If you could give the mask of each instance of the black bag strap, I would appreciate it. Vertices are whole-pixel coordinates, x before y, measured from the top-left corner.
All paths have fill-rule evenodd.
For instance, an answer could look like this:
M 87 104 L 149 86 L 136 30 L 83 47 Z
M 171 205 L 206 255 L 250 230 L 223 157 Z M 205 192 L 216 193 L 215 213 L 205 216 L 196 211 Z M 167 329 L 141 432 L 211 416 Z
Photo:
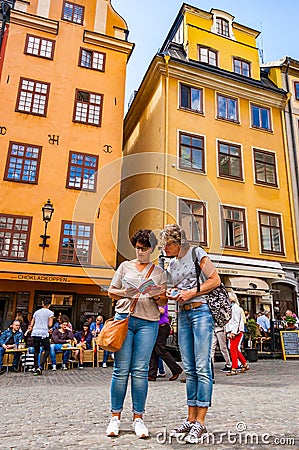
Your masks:
M 201 270 L 200 266 L 196 252 L 196 248 L 198 247 L 193 247 L 192 250 L 192 259 L 195 265 L 196 274 L 197 278 L 197 292 L 200 292 L 200 280 Z

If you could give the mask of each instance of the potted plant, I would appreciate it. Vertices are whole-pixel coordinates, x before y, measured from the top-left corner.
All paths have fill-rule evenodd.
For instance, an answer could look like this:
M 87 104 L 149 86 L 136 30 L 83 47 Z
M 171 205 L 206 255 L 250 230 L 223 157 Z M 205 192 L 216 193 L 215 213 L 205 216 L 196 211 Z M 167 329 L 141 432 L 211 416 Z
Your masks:
M 247 360 L 250 362 L 256 362 L 258 359 L 258 351 L 256 347 L 255 348 L 256 343 L 256 339 L 257 339 L 259 335 L 259 331 L 258 326 L 255 320 L 253 319 L 249 319 L 246 323 L 245 339 L 247 340 L 247 347 L 245 347 L 246 357 L 247 355 Z
M 288 329 L 296 329 L 296 323 L 297 321 L 295 313 L 294 315 L 293 313 L 290 317 L 289 315 L 284 318 L 284 320 L 286 323 L 287 330 Z

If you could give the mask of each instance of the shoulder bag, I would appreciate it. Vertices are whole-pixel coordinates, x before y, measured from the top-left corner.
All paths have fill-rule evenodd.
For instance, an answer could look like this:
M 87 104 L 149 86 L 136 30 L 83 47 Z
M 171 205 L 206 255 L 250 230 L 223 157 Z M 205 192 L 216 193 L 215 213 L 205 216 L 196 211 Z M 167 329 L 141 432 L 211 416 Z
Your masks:
M 97 344 L 104 350 L 111 352 L 116 352 L 120 350 L 125 340 L 127 333 L 128 329 L 129 317 L 134 311 L 138 301 L 140 294 L 133 300 L 131 305 L 129 314 L 125 319 L 117 320 L 116 321 L 114 317 L 107 320 L 98 336 L 97 340 Z M 153 263 L 151 267 L 147 273 L 145 278 L 149 278 L 155 267 Z
M 210 292 L 204 295 L 207 297 L 207 302 L 210 309 L 215 322 L 221 327 L 225 326 L 228 323 L 232 316 L 232 307 L 231 303 L 229 299 L 228 293 L 222 282 L 218 287 L 214 289 Z M 194 262 L 197 278 L 197 291 L 200 292 L 200 280 L 201 270 L 197 255 L 196 254 L 196 250 L 195 246 L 192 250 L 192 258 Z

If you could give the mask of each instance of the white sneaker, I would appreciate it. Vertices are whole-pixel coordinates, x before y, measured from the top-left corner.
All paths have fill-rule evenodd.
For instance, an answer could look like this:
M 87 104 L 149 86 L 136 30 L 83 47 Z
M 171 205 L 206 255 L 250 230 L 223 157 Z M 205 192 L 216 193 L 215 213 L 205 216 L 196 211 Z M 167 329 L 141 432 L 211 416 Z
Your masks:
M 56 365 L 52 365 L 52 371 L 56 371 Z
M 107 368 L 107 363 L 103 363 L 102 366 L 103 368 Z
M 120 421 L 117 416 L 112 416 L 106 430 L 106 435 L 110 437 L 117 436 L 119 435 Z
M 148 430 L 144 423 L 144 421 L 140 418 L 136 418 L 133 423 L 133 428 L 135 433 L 138 438 L 146 438 L 150 435 L 149 434 Z
M 60 369 L 64 370 L 67 370 L 67 368 L 66 364 L 62 364 L 62 368 Z

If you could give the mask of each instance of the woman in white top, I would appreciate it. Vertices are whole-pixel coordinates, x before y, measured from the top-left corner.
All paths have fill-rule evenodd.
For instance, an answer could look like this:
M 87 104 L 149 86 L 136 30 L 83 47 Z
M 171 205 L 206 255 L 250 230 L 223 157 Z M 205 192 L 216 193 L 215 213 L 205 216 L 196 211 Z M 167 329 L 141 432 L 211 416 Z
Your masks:
M 242 339 L 244 331 L 244 326 L 243 311 L 239 304 L 236 294 L 229 292 L 229 298 L 232 304 L 232 316 L 230 320 L 226 325 L 226 330 L 227 336 L 230 341 L 230 353 L 231 357 L 232 365 L 231 371 L 226 374 L 228 376 L 237 375 L 238 363 L 239 359 L 242 365 L 241 369 L 242 373 L 250 369 L 245 358 L 239 349 L 239 345 Z
M 166 276 L 164 270 L 150 262 L 150 256 L 157 243 L 157 239 L 151 230 L 144 229 L 138 231 L 130 240 L 136 252 L 136 259 L 122 263 L 117 270 L 112 280 L 108 293 L 110 297 L 117 300 L 115 311 L 115 320 L 121 320 L 127 316 L 135 296 L 139 295 L 137 304 L 129 319 L 128 333 L 122 347 L 114 356 L 114 368 L 111 383 L 111 408 L 112 416 L 106 431 L 107 436 L 117 436 L 119 432 L 120 418 L 126 394 L 129 375 L 131 372 L 131 392 L 133 407 L 133 428 L 137 437 L 146 438 L 149 434 L 142 418 L 144 411 L 148 388 L 148 371 L 151 354 L 157 338 L 159 319 L 159 305 L 165 304 L 166 297 L 161 297 L 166 291 Z M 139 286 L 145 281 L 150 270 L 152 271 L 149 279 L 153 280 L 155 287 L 143 294 L 138 291 Z

